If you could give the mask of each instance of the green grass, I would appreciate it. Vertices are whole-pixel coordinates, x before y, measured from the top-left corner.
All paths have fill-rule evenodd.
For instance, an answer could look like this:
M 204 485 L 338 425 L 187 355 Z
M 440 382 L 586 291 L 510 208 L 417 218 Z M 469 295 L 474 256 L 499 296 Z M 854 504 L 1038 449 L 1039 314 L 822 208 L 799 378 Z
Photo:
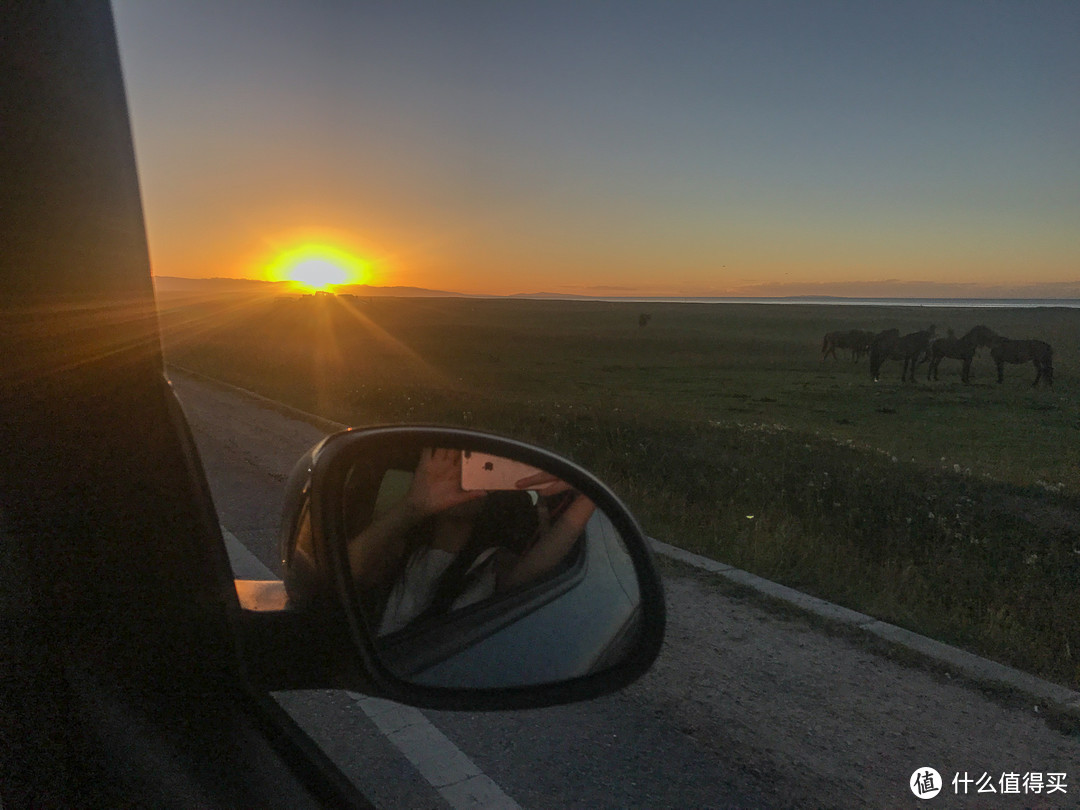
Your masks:
M 337 420 L 357 424 L 424 421 L 489 429 L 551 447 L 587 466 L 612 485 L 653 536 L 1072 686 L 1080 681 L 1080 310 L 982 310 L 790 305 L 651 304 L 439 299 L 309 300 L 162 302 L 167 354 L 175 362 Z M 1055 346 L 1055 388 L 1032 390 L 1033 367 L 1007 366 L 1005 384 L 998 386 L 988 351 L 974 361 L 974 386 L 960 384 L 958 361 L 944 361 L 938 381 L 900 384 L 898 363 L 887 363 L 876 385 L 863 364 L 819 359 L 821 336 L 832 329 L 922 329 L 930 322 L 961 332 L 980 322 L 1007 336 L 1043 338 Z M 654 315 L 647 328 L 637 326 L 640 311 Z

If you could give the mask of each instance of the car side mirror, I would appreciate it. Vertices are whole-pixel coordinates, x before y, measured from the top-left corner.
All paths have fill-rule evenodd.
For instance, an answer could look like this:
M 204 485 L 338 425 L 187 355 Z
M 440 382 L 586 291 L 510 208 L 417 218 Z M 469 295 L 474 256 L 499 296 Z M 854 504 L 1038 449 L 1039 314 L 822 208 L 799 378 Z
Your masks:
M 624 686 L 646 670 L 658 654 L 664 630 L 664 600 L 646 539 L 627 510 L 601 481 L 571 462 L 538 447 L 475 431 L 411 426 L 350 430 L 327 437 L 299 462 L 289 482 L 280 544 L 285 585 L 291 610 L 335 610 L 345 616 L 360 666 L 387 697 L 418 705 L 445 708 L 506 708 L 544 705 L 595 696 Z

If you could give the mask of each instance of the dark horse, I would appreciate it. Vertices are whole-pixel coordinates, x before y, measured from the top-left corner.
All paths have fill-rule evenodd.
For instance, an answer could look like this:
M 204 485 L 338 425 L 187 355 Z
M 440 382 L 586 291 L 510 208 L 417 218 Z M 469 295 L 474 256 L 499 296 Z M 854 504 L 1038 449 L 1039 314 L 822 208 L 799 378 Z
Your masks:
M 908 380 L 914 382 L 916 364 L 925 360 L 929 346 L 934 334 L 934 328 L 932 324 L 929 329 L 900 336 L 897 329 L 887 330 L 876 335 L 870 347 L 870 370 L 874 381 L 878 381 L 881 364 L 887 358 L 903 360 L 901 381 Z
M 852 361 L 857 362 L 862 356 L 868 352 L 874 337 L 873 333 L 861 330 L 850 330 L 848 331 L 839 331 L 827 333 L 824 337 L 822 348 L 822 362 L 829 355 L 836 359 L 836 349 L 850 349 L 852 353 Z
M 1003 367 L 1005 363 L 1016 364 L 1032 362 L 1038 374 L 1031 386 L 1036 386 L 1043 378 L 1049 386 L 1053 385 L 1052 347 L 1048 343 L 1038 340 L 1014 340 L 1000 337 L 991 348 L 991 353 L 996 365 L 999 384 L 1003 382 Z
M 958 339 L 950 332 L 949 336 L 933 340 L 929 347 L 930 365 L 928 371 L 927 379 L 938 380 L 938 368 L 942 359 L 946 358 L 962 360 L 962 383 L 969 383 L 971 363 L 977 349 L 983 346 L 992 347 L 999 336 L 983 324 L 971 329 Z

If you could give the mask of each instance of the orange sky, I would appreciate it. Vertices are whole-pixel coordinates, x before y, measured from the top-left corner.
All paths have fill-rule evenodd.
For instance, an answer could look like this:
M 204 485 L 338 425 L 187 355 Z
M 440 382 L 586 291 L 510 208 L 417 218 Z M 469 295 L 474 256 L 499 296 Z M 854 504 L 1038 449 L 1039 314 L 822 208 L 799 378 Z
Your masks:
M 258 17 L 231 7 L 173 7 L 119 0 L 116 10 L 155 274 L 187 277 L 265 277 L 281 253 L 316 243 L 356 255 L 370 283 L 481 293 L 547 292 L 610 295 L 926 294 L 974 296 L 1024 288 L 1034 296 L 1080 296 L 1080 108 L 1075 97 L 1080 68 L 1080 6 L 1038 2 L 999 6 L 956 4 L 790 6 L 780 19 L 764 4 L 641 4 L 618 10 L 570 4 L 453 8 L 433 3 L 422 16 L 403 9 L 335 6 L 321 17 L 302 4 L 261 9 Z

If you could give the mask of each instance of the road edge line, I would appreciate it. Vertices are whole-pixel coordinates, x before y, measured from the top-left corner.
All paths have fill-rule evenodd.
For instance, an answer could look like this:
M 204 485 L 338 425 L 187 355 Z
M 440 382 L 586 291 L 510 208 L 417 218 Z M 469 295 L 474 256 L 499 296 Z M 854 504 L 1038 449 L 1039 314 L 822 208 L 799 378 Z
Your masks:
M 1042 704 L 1049 712 L 1059 714 L 1073 721 L 1080 720 L 1080 693 L 1026 672 L 916 633 L 733 567 L 654 539 L 649 539 L 655 553 L 708 572 L 774 602 L 778 602 L 831 624 L 848 627 L 895 647 L 899 647 L 946 670 L 990 688 L 1005 688 Z
M 187 368 L 171 363 L 166 363 L 166 371 L 173 370 L 200 381 L 238 393 L 251 399 L 263 406 L 298 420 L 307 422 L 313 426 L 328 433 L 333 433 L 346 429 L 350 426 L 302 410 L 259 394 L 249 390 Z

